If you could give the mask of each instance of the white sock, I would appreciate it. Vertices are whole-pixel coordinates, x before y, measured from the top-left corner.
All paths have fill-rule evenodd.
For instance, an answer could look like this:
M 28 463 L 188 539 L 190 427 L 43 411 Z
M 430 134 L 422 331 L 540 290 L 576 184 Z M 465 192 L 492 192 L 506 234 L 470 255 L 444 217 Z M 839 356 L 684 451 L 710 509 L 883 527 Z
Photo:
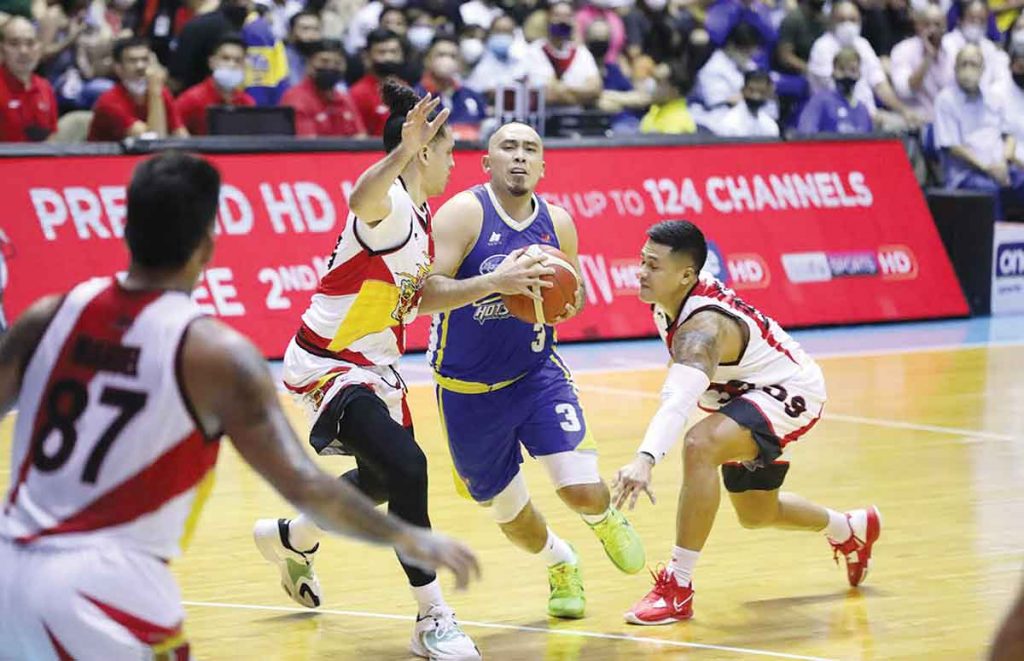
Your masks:
M 672 557 L 669 566 L 669 571 L 673 574 L 678 585 L 685 587 L 691 585 L 693 573 L 701 552 L 687 549 L 677 546 L 673 546 Z
M 418 605 L 418 617 L 424 617 L 433 605 L 446 605 L 438 579 L 436 577 L 432 582 L 422 586 L 410 586 L 414 597 Z
M 577 559 L 575 554 L 569 545 L 563 540 L 554 534 L 552 530 L 547 528 L 548 536 L 544 547 L 540 552 L 549 566 L 555 565 L 564 562 L 571 564 L 575 563 Z
M 307 552 L 313 549 L 320 541 L 323 532 L 310 518 L 303 514 L 301 514 L 288 522 L 288 542 L 294 550 L 301 552 Z
M 845 514 L 827 508 L 829 521 L 825 529 L 825 533 L 827 537 L 837 542 L 844 542 L 851 536 L 852 532 L 850 525 Z
M 605 520 L 610 513 L 611 507 L 609 506 L 605 511 L 599 514 L 581 514 L 581 517 L 588 525 L 593 526 Z

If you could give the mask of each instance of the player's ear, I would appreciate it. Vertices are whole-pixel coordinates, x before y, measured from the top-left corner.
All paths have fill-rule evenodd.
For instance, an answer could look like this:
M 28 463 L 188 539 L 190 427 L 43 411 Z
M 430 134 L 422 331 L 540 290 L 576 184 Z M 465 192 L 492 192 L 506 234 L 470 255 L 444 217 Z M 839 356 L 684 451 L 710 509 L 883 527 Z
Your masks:
M 541 165 L 539 179 L 543 179 L 546 173 L 546 164 L 544 160 L 541 160 Z
M 491 169 L 489 155 L 485 154 L 482 158 L 482 168 L 485 173 L 490 173 Z

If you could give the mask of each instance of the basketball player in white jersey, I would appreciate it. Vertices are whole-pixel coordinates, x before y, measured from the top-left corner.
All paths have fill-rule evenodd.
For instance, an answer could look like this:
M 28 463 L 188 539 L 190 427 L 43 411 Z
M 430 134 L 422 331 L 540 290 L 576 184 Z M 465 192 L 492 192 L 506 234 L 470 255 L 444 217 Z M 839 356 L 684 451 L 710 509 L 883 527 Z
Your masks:
M 311 426 L 310 443 L 319 454 L 350 454 L 356 458 L 356 468 L 342 476 L 380 504 L 386 502 L 391 513 L 415 525 L 429 527 L 426 457 L 414 438 L 405 385 L 396 367 L 405 349 L 405 326 L 418 315 L 464 305 L 480 295 L 480 289 L 426 291 L 433 260 L 431 214 L 427 200 L 444 192 L 453 164 L 454 137 L 445 124 L 447 109 L 430 118 L 441 99 L 419 99 L 409 87 L 390 82 L 383 85 L 384 100 L 392 110 L 382 135 L 386 156 L 358 177 L 349 199 L 350 212 L 328 267 L 284 356 L 283 381 L 307 414 Z M 278 568 L 283 588 L 296 602 L 311 608 L 321 604 L 321 590 L 313 568 L 322 532 L 316 521 L 304 515 L 291 519 L 262 519 L 255 524 L 254 538 L 262 554 Z M 472 640 L 461 629 L 443 595 L 435 573 L 409 564 L 399 556 L 418 608 L 410 649 L 416 655 L 433 659 L 474 659 L 480 656 Z M 530 293 L 530 287 L 542 286 L 541 276 L 551 272 L 538 258 L 508 259 L 494 272 L 475 281 L 484 293 Z
M 0 341 L 0 414 L 19 407 L 13 438 L 10 483 L 0 509 L 0 658 L 188 659 L 180 595 L 167 563 L 184 549 L 210 487 L 221 435 L 228 434 L 238 451 L 282 496 L 330 531 L 394 547 L 408 560 L 425 568 L 448 566 L 463 585 L 477 565 L 466 547 L 381 513 L 358 490 L 320 471 L 300 446 L 283 412 L 262 356 L 245 338 L 221 322 L 202 315 L 189 294 L 212 255 L 220 176 L 214 167 L 199 158 L 169 152 L 140 164 L 128 189 L 125 237 L 132 259 L 126 276 L 85 281 L 61 297 L 45 297 L 29 308 Z
M 645 625 L 667 624 L 693 617 L 692 576 L 701 551 L 711 531 L 720 500 L 718 467 L 741 524 L 747 528 L 772 527 L 825 532 L 835 556 L 844 555 L 850 586 L 857 586 L 865 578 L 872 549 L 880 534 L 881 520 L 876 507 L 841 513 L 810 502 L 796 494 L 779 491 L 790 465 L 780 458 L 787 445 L 802 438 L 820 418 L 827 397 L 822 370 L 778 324 L 740 299 L 719 281 L 701 271 L 708 253 L 705 238 L 698 228 L 687 221 L 666 221 L 650 227 L 641 254 L 640 299 L 654 307 L 655 322 L 673 359 L 662 392 L 662 404 L 650 423 L 635 459 L 619 471 L 615 480 L 617 505 L 628 501 L 631 509 L 642 491 L 654 502 L 650 485 L 652 468 L 667 455 L 683 435 L 687 417 L 696 405 L 710 414 L 685 433 L 683 457 L 684 477 L 678 503 L 675 547 L 668 567 L 655 576 L 655 588 L 625 614 L 626 622 Z

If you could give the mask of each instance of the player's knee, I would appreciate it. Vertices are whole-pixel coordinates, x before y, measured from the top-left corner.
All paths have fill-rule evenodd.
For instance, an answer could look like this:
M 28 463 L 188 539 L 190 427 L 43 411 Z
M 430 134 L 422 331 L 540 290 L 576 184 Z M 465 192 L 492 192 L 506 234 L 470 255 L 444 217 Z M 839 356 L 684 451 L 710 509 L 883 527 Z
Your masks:
M 714 442 L 710 434 L 692 429 L 684 436 L 684 465 L 705 464 L 715 464 L 720 463 L 717 459 L 717 454 Z
M 398 485 L 407 489 L 421 486 L 425 489 L 427 482 L 427 460 L 425 454 L 417 445 L 413 444 L 407 451 L 402 453 L 401 457 L 392 464 L 390 472 L 392 480 Z
M 490 511 L 495 521 L 505 529 L 505 527 L 513 527 L 524 518 L 524 512 L 530 504 L 530 499 L 528 491 L 520 473 L 518 473 L 503 490 L 492 499 L 490 505 Z
M 737 510 L 737 514 L 738 520 L 741 526 L 746 529 L 755 529 L 768 527 L 772 526 L 777 517 L 777 510 L 763 509 L 753 509 L 749 510 Z

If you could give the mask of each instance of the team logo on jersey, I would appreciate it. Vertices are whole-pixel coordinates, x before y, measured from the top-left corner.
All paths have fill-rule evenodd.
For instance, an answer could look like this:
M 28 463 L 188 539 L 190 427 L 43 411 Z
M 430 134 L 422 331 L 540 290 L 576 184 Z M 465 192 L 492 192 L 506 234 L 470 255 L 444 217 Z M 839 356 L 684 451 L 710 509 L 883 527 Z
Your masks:
M 488 246 L 492 246 L 501 242 L 502 236 L 499 232 L 492 232 L 492 233 L 488 241 Z
M 407 317 L 418 304 L 420 291 L 430 271 L 430 265 L 422 263 L 418 265 L 416 274 L 404 272 L 396 273 L 399 296 L 398 302 L 392 314 L 392 318 L 399 323 L 403 323 Z
M 473 319 L 482 325 L 488 321 L 505 319 L 511 316 L 500 295 L 494 295 L 473 303 L 474 311 Z
M 496 254 L 485 259 L 481 264 L 479 269 L 480 275 L 485 275 L 494 271 L 504 260 L 508 256 L 505 254 Z

